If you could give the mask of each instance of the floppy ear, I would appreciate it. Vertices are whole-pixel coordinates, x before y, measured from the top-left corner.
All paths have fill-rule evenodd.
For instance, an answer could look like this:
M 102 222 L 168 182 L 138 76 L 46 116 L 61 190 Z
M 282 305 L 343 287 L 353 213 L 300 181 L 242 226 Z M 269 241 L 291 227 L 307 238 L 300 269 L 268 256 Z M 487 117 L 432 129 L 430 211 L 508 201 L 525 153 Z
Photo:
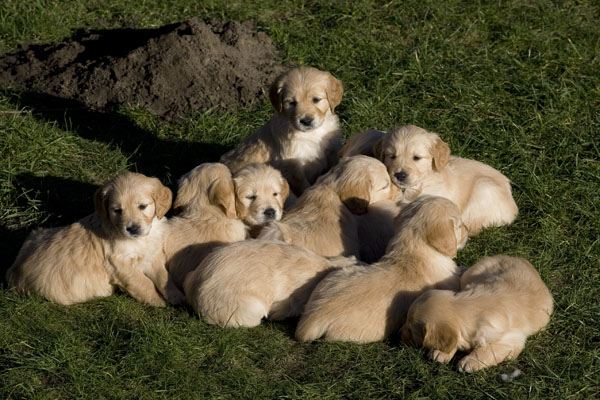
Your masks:
M 342 98 L 343 92 L 343 86 L 341 81 L 329 73 L 329 82 L 327 87 L 326 92 L 327 97 L 332 114 L 335 108 L 340 104 Z
M 285 81 L 286 74 L 281 74 L 270 87 L 269 92 L 269 97 L 271 102 L 273 106 L 277 112 L 281 113 L 283 109 L 282 96 L 283 88 Z
M 432 149 L 433 161 L 433 166 L 437 171 L 441 171 L 445 167 L 449 160 L 450 153 L 450 149 L 448 144 L 444 142 L 441 138 L 437 137 L 434 144 Z
M 280 194 L 282 206 L 284 205 L 290 193 L 290 188 L 288 183 L 286 179 L 282 177 L 281 182 L 281 190 Z
M 383 153 L 382 155 L 384 137 L 383 137 L 377 141 L 374 145 L 372 150 L 374 158 L 375 158 L 383 162 Z
M 434 222 L 435 223 L 428 222 L 426 226 L 426 238 L 428 243 L 442 254 L 454 258 L 457 254 L 457 241 L 455 235 L 453 221 L 449 218 L 442 218 L 444 219 Z
M 172 193 L 170 189 L 162 184 L 159 179 L 153 178 L 154 189 L 152 194 L 155 204 L 155 213 L 158 219 L 162 219 L 171 207 L 172 203 Z
M 94 197 L 95 210 L 101 219 L 105 224 L 110 224 L 110 219 L 108 213 L 108 201 L 109 197 L 108 194 L 109 188 L 106 184 L 104 186 L 96 190 Z
M 341 200 L 345 205 L 353 214 L 360 215 L 364 214 L 367 212 L 370 201 L 370 189 L 371 183 L 369 179 L 362 179 L 358 180 L 345 181 L 339 189 L 338 194 Z
M 443 322 L 434 324 L 427 323 L 425 326 L 425 333 L 423 341 L 423 347 L 433 350 L 439 350 L 446 353 L 450 353 L 455 350 L 458 344 L 458 336 L 456 331 L 446 322 Z
M 210 203 L 221 208 L 228 218 L 237 218 L 235 196 L 233 180 L 229 179 L 218 178 L 209 185 L 208 192 L 208 196 Z

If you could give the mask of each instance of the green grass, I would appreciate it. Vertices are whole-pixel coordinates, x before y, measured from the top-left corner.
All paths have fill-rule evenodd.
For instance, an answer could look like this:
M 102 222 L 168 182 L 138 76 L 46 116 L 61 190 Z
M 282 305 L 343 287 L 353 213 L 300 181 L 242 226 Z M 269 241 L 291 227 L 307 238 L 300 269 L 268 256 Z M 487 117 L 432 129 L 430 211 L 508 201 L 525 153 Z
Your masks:
M 197 16 L 206 19 L 253 20 L 281 47 L 285 61 L 328 69 L 344 82 L 345 94 L 338 111 L 346 136 L 367 128 L 385 129 L 410 122 L 441 134 L 455 154 L 489 163 L 510 177 L 521 214 L 512 226 L 489 229 L 470 241 L 457 260 L 467 266 L 486 255 L 502 253 L 527 257 L 537 268 L 555 297 L 556 310 L 547 329 L 531 338 L 520 358 L 473 375 L 461 375 L 451 367 L 428 362 L 424 352 L 393 340 L 367 345 L 336 343 L 297 344 L 293 339 L 294 322 L 266 323 L 255 329 L 222 330 L 204 323 L 181 309 L 153 309 L 121 295 L 67 308 L 0 290 L 0 398 L 353 398 L 525 398 L 586 399 L 600 397 L 600 58 L 600 4 L 590 1 L 505 1 L 501 2 L 427 1 L 259 1 L 133 1 L 129 0 L 7 1 L 0 11 L 0 51 L 10 51 L 22 43 L 62 40 L 78 28 L 153 27 Z M 124 109 L 105 117 L 94 113 L 34 112 L 27 94 L 3 91 L 0 97 L 0 249 L 4 255 L 1 273 L 11 264 L 27 233 L 36 226 L 63 226 L 93 211 L 93 190 L 105 180 L 126 168 L 157 176 L 172 187 L 180 175 L 201 162 L 212 160 L 260 126 L 272 112 L 266 98 L 257 108 L 227 113 L 214 109 L 168 125 L 142 110 Z M 511 383 L 502 382 L 499 374 L 512 372 L 517 367 L 523 374 Z

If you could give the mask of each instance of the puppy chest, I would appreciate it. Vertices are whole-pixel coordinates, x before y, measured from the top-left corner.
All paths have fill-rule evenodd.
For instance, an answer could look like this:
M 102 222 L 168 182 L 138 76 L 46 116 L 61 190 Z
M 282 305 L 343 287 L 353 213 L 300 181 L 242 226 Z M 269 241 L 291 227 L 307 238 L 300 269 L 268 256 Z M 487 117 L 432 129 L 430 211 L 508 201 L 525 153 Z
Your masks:
M 324 150 L 320 138 L 301 137 L 291 141 L 282 148 L 282 159 L 294 159 L 302 163 L 312 162 L 324 158 Z

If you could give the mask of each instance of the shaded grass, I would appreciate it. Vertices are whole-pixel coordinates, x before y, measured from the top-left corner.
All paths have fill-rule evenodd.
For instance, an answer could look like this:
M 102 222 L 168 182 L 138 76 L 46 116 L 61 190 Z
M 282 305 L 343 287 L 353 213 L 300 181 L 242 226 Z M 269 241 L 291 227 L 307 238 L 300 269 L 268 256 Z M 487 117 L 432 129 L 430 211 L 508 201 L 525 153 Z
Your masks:
M 344 82 L 345 94 L 338 111 L 346 136 L 367 128 L 385 129 L 409 122 L 439 133 L 456 154 L 489 163 L 510 177 L 521 214 L 512 226 L 489 229 L 471 240 L 456 261 L 467 266 L 486 255 L 502 253 L 530 259 L 555 296 L 555 312 L 547 329 L 531 338 L 519 358 L 474 375 L 459 375 L 452 366 L 429 363 L 424 352 L 393 340 L 367 345 L 336 343 L 297 344 L 293 339 L 295 322 L 267 323 L 256 329 L 223 330 L 205 324 L 182 309 L 152 309 L 121 295 L 66 308 L 32 298 L 22 298 L 3 290 L 0 295 L 0 397 L 7 398 L 346 398 L 591 398 L 600 396 L 599 335 L 600 141 L 600 32 L 596 27 L 600 12 L 596 2 L 490 2 L 272 1 L 258 2 L 132 1 L 126 0 L 62 2 L 42 1 L 9 1 L 0 13 L 0 50 L 14 49 L 20 42 L 60 40 L 79 28 L 153 27 L 196 16 L 208 19 L 252 19 L 282 47 L 284 60 L 330 70 Z M 227 114 L 217 109 L 199 113 L 168 125 L 144 111 L 125 107 L 113 114 L 99 114 L 49 97 L 4 91 L 0 96 L 0 248 L 4 255 L 2 272 L 10 265 L 27 232 L 37 225 L 65 225 L 91 212 L 94 188 L 113 175 L 128 168 L 159 177 L 173 188 L 179 176 L 200 162 L 213 160 L 263 123 L 271 113 L 268 102 Z M 501 382 L 499 375 L 520 368 L 524 374 L 511 383 Z

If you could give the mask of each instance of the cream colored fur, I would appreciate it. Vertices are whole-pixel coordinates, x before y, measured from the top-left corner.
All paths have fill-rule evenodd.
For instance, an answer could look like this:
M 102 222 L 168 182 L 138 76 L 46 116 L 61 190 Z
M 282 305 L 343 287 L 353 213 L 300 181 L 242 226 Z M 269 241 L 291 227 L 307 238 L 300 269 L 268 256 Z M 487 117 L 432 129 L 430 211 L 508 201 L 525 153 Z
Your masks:
M 430 350 L 430 357 L 439 362 L 447 363 L 452 359 L 457 350 L 470 352 L 458 362 L 458 369 L 463 372 L 473 372 L 517 357 L 524 347 L 527 337 L 537 332 L 548 324 L 553 308 L 552 296 L 535 269 L 526 259 L 505 256 L 486 257 L 468 269 L 461 278 L 461 289 L 459 293 L 443 290 L 433 290 L 425 293 L 414 302 L 409 311 L 406 323 L 402 328 L 402 336 L 405 341 L 422 345 Z
M 391 183 L 384 165 L 375 159 L 364 156 L 357 156 L 348 159 L 334 167 L 329 173 L 323 176 L 297 200 L 295 207 L 284 216 L 281 221 L 268 224 L 259 235 L 259 239 L 279 240 L 310 250 L 321 256 L 358 256 L 360 247 L 356 223 L 353 214 L 364 214 L 371 203 L 396 197 L 396 189 Z
M 396 218 L 396 234 L 389 244 L 385 255 L 379 262 L 367 267 L 348 267 L 333 271 L 324 278 L 315 289 L 305 307 L 296 331 L 296 338 L 300 341 L 310 341 L 320 338 L 339 341 L 370 342 L 381 340 L 398 331 L 403 323 L 410 304 L 424 291 L 436 287 L 457 290 L 459 286 L 459 269 L 453 261 L 458 249 L 466 243 L 467 235 L 456 205 L 444 198 L 433 196 L 423 196 L 405 207 Z
M 184 286 L 188 302 L 208 323 L 231 327 L 247 326 L 252 327 L 259 325 L 263 318 L 278 320 L 299 315 L 313 288 L 334 265 L 353 263 L 355 259 L 330 261 L 307 250 L 277 241 L 250 240 L 232 244 L 216 250 L 207 257 L 193 273 L 189 274 Z
M 337 154 L 341 147 L 341 135 L 338 119 L 333 110 L 341 101 L 343 90 L 342 83 L 329 73 L 310 67 L 299 67 L 279 76 L 270 88 L 270 99 L 275 109 L 274 115 L 259 131 L 248 137 L 238 146 L 221 157 L 221 162 L 225 163 L 234 172 L 251 163 L 267 163 L 280 170 L 294 192 L 298 196 L 322 174 L 337 163 Z
M 371 153 L 385 164 L 393 182 L 405 191 L 405 197 L 413 198 L 421 194 L 429 194 L 445 197 L 456 203 L 461 211 L 463 220 L 472 236 L 486 227 L 510 224 L 516 217 L 518 209 L 512 196 L 510 182 L 503 174 L 488 165 L 473 160 L 450 156 L 450 148 L 438 135 L 412 125 L 398 127 L 384 134 L 379 131 L 370 131 L 361 133 L 352 138 L 343 156 L 351 156 L 354 152 Z M 369 150 L 368 145 L 375 142 L 373 149 Z
M 156 179 L 135 173 L 125 172 L 107 183 L 95 193 L 96 212 L 69 226 L 50 229 L 38 229 L 30 234 L 20 251 L 16 260 L 6 274 L 9 285 L 21 292 L 30 292 L 60 304 L 69 305 L 111 295 L 118 286 L 139 301 L 156 306 L 165 306 L 165 299 L 175 304 L 182 303 L 183 295 L 171 282 L 165 269 L 162 245 L 167 222 L 163 217 L 171 205 L 171 192 Z

